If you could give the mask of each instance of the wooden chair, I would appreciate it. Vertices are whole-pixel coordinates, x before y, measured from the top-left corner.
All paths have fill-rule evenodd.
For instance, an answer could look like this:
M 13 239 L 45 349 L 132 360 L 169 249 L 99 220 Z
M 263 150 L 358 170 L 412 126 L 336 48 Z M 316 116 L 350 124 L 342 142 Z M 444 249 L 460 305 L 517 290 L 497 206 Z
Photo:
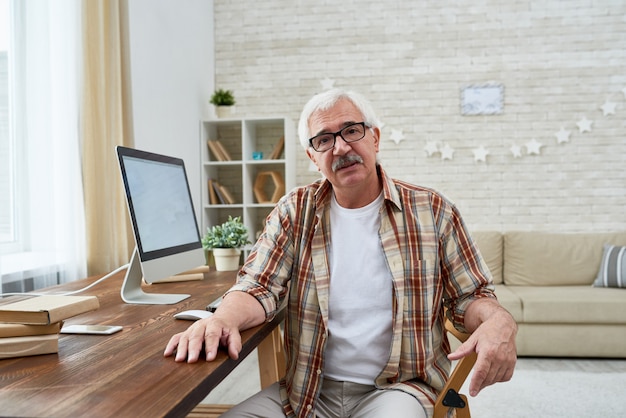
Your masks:
M 435 404 L 433 418 L 444 418 L 451 409 L 456 410 L 456 418 L 470 418 L 470 412 L 467 397 L 458 393 L 476 361 L 476 352 L 458 361 L 452 373 L 438 397 Z M 281 376 L 286 367 L 284 349 L 280 327 L 278 327 L 258 346 L 259 368 L 262 389 L 276 382 Z M 198 404 L 187 417 L 192 418 L 216 418 L 230 409 L 234 405 L 206 404 Z M 447 319 L 445 325 L 447 331 L 463 343 L 470 336 L 456 330 Z
M 477 359 L 477 355 L 475 352 L 458 361 L 444 387 L 438 397 L 435 404 L 433 418 L 443 418 L 451 410 L 455 410 L 457 418 L 470 418 L 470 411 L 467 397 L 459 392 Z M 445 325 L 446 330 L 461 342 L 465 342 L 469 336 L 456 330 L 450 321 L 446 320 Z

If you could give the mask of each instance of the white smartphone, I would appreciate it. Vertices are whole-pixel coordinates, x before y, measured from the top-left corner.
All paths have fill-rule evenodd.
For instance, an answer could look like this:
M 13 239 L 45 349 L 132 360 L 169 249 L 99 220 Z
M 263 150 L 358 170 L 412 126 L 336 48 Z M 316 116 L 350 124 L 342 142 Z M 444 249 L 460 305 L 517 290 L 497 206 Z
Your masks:
M 62 327 L 60 332 L 68 334 L 88 334 L 105 335 L 109 335 L 122 330 L 123 326 L 99 325 L 66 325 Z

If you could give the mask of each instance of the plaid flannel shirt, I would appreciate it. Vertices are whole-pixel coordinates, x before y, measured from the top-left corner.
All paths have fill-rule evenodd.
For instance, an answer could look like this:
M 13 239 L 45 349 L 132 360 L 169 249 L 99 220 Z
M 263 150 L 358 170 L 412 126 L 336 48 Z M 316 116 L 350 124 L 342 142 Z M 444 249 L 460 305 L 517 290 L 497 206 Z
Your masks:
M 490 273 L 455 206 L 437 191 L 389 178 L 378 166 L 385 201 L 381 209 L 380 239 L 393 280 L 393 302 L 392 341 L 386 366 L 374 382 L 378 388 L 403 390 L 415 396 L 431 415 L 434 401 L 450 373 L 450 362 L 447 358 L 450 348 L 444 329 L 444 305 L 448 310 L 448 315 L 458 329 L 463 330 L 465 310 L 471 301 L 484 297 L 495 297 Z M 281 199 L 268 217 L 265 229 L 239 273 L 238 282 L 230 291 L 244 291 L 256 297 L 265 309 L 267 321 L 271 320 L 284 298 L 288 298 L 285 326 L 286 375 L 281 382 L 281 395 L 286 416 L 314 417 L 316 401 L 321 389 L 325 345 L 328 337 L 328 324 L 330 229 L 329 209 L 332 186 L 327 180 L 320 180 L 312 184 L 295 189 Z M 359 280 L 355 277 L 354 285 L 359 287 Z

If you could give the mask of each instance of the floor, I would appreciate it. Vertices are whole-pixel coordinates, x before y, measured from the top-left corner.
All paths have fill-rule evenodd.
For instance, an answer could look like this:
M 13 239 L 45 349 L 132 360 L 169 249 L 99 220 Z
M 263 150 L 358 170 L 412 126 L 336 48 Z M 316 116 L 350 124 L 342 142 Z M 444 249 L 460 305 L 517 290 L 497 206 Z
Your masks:
M 598 359 L 519 358 L 517 363 L 514 377 L 510 382 L 498 384 L 487 388 L 476 398 L 469 398 L 472 415 L 482 418 L 497 417 L 574 417 L 594 416 L 611 417 L 626 416 L 626 405 L 621 394 L 626 386 L 626 360 Z M 236 404 L 260 390 L 257 355 L 253 351 L 202 403 L 221 404 Z M 614 393 L 616 402 L 610 401 Z M 590 409 L 594 412 L 591 416 L 587 414 Z

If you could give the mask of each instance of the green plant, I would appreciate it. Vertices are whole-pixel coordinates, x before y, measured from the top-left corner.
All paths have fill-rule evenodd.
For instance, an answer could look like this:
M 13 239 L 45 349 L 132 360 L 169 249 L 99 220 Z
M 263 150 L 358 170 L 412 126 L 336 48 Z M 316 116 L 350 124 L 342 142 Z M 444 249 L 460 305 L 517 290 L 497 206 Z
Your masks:
M 248 231 L 246 227 L 242 222 L 240 217 L 234 217 L 229 216 L 228 220 L 222 224 L 207 228 L 207 232 L 202 239 L 203 248 L 209 250 L 215 248 L 240 248 L 247 244 L 251 243 L 248 238 Z
M 231 90 L 218 89 L 214 91 L 214 92 L 210 100 L 210 103 L 216 106 L 231 106 L 235 104 L 235 101 L 233 93 Z

